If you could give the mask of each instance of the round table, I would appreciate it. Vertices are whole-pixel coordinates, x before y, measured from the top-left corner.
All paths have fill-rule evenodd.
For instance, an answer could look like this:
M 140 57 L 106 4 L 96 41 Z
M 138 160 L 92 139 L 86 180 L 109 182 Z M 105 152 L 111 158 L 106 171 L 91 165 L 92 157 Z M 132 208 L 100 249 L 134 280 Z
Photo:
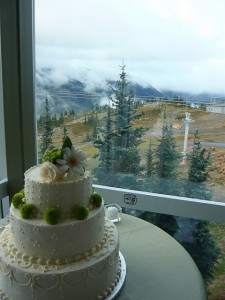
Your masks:
M 206 300 L 207 296 L 205 286 L 199 270 L 191 257 L 186 251 L 178 242 L 165 232 L 152 224 L 132 216 L 128 215 L 122 214 L 122 219 L 120 223 L 115 223 L 120 235 L 120 250 L 125 258 L 127 270 L 125 283 L 117 299 L 120 300 Z

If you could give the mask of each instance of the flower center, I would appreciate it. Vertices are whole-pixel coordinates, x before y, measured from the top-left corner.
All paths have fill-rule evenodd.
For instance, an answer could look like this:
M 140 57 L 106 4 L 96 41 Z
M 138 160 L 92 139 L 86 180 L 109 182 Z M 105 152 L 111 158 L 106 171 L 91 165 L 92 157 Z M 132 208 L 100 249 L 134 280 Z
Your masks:
M 76 165 L 77 161 L 76 162 L 76 158 L 72 157 L 69 159 L 70 166 L 71 165 Z

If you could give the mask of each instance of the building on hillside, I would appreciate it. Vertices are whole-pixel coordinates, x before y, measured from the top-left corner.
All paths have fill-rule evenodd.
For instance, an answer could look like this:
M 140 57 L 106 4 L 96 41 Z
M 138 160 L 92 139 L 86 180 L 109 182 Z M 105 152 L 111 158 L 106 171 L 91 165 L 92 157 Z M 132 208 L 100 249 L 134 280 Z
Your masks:
M 200 108 L 200 105 L 195 103 L 191 103 L 191 106 L 190 104 L 191 108 L 195 108 L 196 109 Z
M 206 107 L 206 111 L 209 112 L 218 113 L 225 114 L 225 104 L 217 104 L 213 105 L 207 105 Z

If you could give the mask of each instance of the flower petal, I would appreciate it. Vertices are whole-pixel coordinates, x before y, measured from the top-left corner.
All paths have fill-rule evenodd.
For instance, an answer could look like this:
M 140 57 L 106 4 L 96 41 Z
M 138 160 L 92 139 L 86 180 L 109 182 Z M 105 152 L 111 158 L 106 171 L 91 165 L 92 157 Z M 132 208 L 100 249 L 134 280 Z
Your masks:
M 59 166 L 59 170 L 62 172 L 66 172 L 69 168 L 69 166 L 67 165 L 61 165 L 63 166 Z
M 57 159 L 56 162 L 57 164 L 62 165 L 66 165 L 66 163 L 67 163 L 65 159 Z
M 65 154 L 68 158 L 69 157 L 71 153 L 71 151 L 68 147 L 63 150 L 64 152 L 64 156 Z

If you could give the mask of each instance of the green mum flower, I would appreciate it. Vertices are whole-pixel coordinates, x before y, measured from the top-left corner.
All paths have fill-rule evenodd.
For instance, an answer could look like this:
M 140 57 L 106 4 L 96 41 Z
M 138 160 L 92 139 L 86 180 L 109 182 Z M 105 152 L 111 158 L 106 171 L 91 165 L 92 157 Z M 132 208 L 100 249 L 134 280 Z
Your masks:
M 35 217 L 36 213 L 36 208 L 33 204 L 29 203 L 25 204 L 23 204 L 20 209 L 20 213 L 22 218 L 27 219 L 29 219 Z
M 58 149 L 54 148 L 56 149 L 46 151 L 46 152 L 43 158 L 43 161 L 52 162 L 50 163 L 56 164 L 56 160 L 59 159 L 63 159 L 63 151 L 62 149 Z
M 24 198 L 24 194 L 20 192 L 21 193 L 17 193 L 13 196 L 12 201 L 12 205 L 15 207 L 13 208 L 17 208 L 17 209 L 21 207 L 24 203 L 23 198 Z
M 77 219 L 79 220 L 83 220 L 87 218 L 89 213 L 89 209 L 81 205 L 77 204 L 73 207 L 72 214 L 72 216 Z
M 58 223 L 60 219 L 60 210 L 57 208 L 47 208 L 46 212 L 45 210 L 44 218 L 47 223 L 51 225 L 54 225 Z
M 100 195 L 96 193 L 92 194 L 91 194 L 90 198 L 91 200 L 91 204 L 95 207 L 100 207 L 102 203 L 102 199 L 101 195 Z

